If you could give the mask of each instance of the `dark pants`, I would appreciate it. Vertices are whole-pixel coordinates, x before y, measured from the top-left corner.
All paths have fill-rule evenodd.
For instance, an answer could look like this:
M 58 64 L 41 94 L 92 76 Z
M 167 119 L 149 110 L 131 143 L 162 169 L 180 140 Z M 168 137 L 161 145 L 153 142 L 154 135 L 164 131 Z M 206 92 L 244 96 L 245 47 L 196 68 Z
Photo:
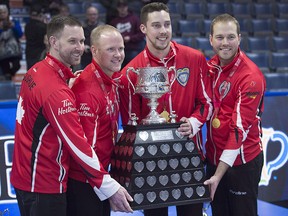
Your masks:
M 194 204 L 186 205 L 176 206 L 178 216 L 203 216 L 203 204 L 201 203 L 196 203 L 198 204 Z M 144 215 L 147 216 L 168 216 L 168 209 L 167 207 L 165 208 L 160 208 L 154 209 L 144 210 Z
M 65 216 L 66 214 L 66 194 L 45 194 L 30 192 L 23 191 L 15 188 L 18 204 L 21 216 Z
M 90 184 L 74 180 L 69 178 L 68 182 L 67 193 L 67 216 L 110 216 L 110 211 L 111 213 L 110 207 L 109 200 L 101 201 L 100 200 L 94 191 Z
M 263 164 L 263 153 L 260 153 L 256 158 L 249 162 L 240 166 L 236 166 L 229 168 L 221 180 L 217 188 L 214 198 L 213 202 L 211 202 L 213 216 L 257 216 L 257 208 L 258 186 L 261 177 L 261 173 Z M 216 166 L 207 163 L 207 177 L 210 178 L 214 174 L 216 170 Z

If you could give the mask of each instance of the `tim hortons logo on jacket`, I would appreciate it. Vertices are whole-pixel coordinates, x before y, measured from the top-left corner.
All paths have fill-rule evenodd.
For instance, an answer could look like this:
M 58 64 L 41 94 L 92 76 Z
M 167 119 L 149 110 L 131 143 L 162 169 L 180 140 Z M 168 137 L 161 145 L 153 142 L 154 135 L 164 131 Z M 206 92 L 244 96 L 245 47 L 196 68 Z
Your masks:
M 58 115 L 62 115 L 72 112 L 77 110 L 75 109 L 77 108 L 73 107 L 73 103 L 71 102 L 67 99 L 65 100 L 63 100 L 62 103 L 62 107 L 58 108 Z
M 87 107 L 87 103 L 80 103 L 80 106 L 78 110 L 78 114 L 81 116 L 92 117 L 94 117 L 94 114 L 90 112 L 91 109 L 88 105 Z

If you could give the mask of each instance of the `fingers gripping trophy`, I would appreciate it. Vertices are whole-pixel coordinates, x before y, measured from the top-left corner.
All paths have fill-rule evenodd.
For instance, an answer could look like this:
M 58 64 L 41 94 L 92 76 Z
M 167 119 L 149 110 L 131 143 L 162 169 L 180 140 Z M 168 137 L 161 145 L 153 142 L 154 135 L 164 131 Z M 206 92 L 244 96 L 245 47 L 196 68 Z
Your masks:
M 171 88 L 176 78 L 176 72 L 175 67 L 147 67 L 135 69 L 131 67 L 127 69 L 126 74 L 128 81 L 132 87 L 133 94 L 139 94 L 148 99 L 148 105 L 151 112 L 137 124 L 138 117 L 134 114 L 131 115 L 129 124 L 123 126 L 123 132 L 115 146 L 111 162 L 111 175 L 122 185 L 126 188 L 133 198 L 133 203 L 131 203 L 132 210 L 165 207 L 172 205 L 181 205 L 206 201 L 209 196 L 209 190 L 203 185 L 204 179 L 204 169 L 198 152 L 192 140 L 185 137 L 176 130 L 182 124 L 176 121 L 177 115 L 173 112 L 171 99 L 169 102 L 169 108 L 171 113 L 166 116 L 170 118 L 170 121 L 157 113 L 158 99 L 166 94 L 171 94 Z M 135 86 L 129 76 L 131 72 L 137 74 L 137 78 Z
M 168 69 L 165 67 L 148 67 L 135 69 L 131 67 L 127 69 L 126 74 L 129 82 L 133 88 L 134 92 L 140 94 L 149 100 L 148 106 L 150 107 L 150 111 L 146 118 L 145 118 L 140 122 L 145 125 L 152 124 L 167 123 L 167 120 L 159 115 L 156 110 L 158 105 L 158 98 L 167 93 L 170 93 L 171 88 L 176 78 L 176 71 L 174 65 Z M 138 78 L 136 86 L 132 83 L 129 76 L 129 72 L 133 72 L 137 74 Z M 170 114 L 171 118 L 171 123 L 175 122 L 175 118 L 176 116 L 173 112 Z M 131 121 L 135 123 L 135 117 L 133 114 Z M 174 73 L 170 76 L 171 78 L 171 82 L 168 75 L 171 71 Z M 172 104 L 169 105 L 172 107 Z

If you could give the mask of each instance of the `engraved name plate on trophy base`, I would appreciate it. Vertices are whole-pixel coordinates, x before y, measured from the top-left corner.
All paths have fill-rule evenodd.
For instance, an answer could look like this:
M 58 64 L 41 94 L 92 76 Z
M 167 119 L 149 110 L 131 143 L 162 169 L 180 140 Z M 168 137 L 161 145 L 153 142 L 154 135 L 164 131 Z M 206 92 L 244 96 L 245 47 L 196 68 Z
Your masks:
M 134 126 L 130 125 L 123 126 L 124 131 L 116 144 L 113 154 L 111 164 L 111 174 L 120 184 L 126 188 L 134 200 L 131 204 L 132 210 L 157 208 L 175 205 L 182 205 L 210 201 L 210 194 L 208 186 L 204 185 L 205 177 L 205 172 L 204 167 L 197 149 L 193 141 L 182 136 L 176 131 L 181 123 L 167 123 L 163 124 L 141 125 Z

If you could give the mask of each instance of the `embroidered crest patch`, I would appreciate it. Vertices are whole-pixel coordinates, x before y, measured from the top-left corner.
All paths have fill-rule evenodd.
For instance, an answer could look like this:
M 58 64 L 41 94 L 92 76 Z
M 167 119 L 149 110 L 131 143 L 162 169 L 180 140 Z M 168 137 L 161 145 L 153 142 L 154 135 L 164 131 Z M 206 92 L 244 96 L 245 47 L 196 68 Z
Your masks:
M 177 80 L 180 85 L 184 87 L 185 87 L 188 81 L 190 73 L 189 74 L 189 69 L 187 68 L 181 68 L 183 69 L 178 69 L 177 72 Z
M 225 98 L 230 89 L 231 85 L 231 83 L 226 81 L 223 81 L 219 87 L 219 93 L 221 96 L 221 97 Z

